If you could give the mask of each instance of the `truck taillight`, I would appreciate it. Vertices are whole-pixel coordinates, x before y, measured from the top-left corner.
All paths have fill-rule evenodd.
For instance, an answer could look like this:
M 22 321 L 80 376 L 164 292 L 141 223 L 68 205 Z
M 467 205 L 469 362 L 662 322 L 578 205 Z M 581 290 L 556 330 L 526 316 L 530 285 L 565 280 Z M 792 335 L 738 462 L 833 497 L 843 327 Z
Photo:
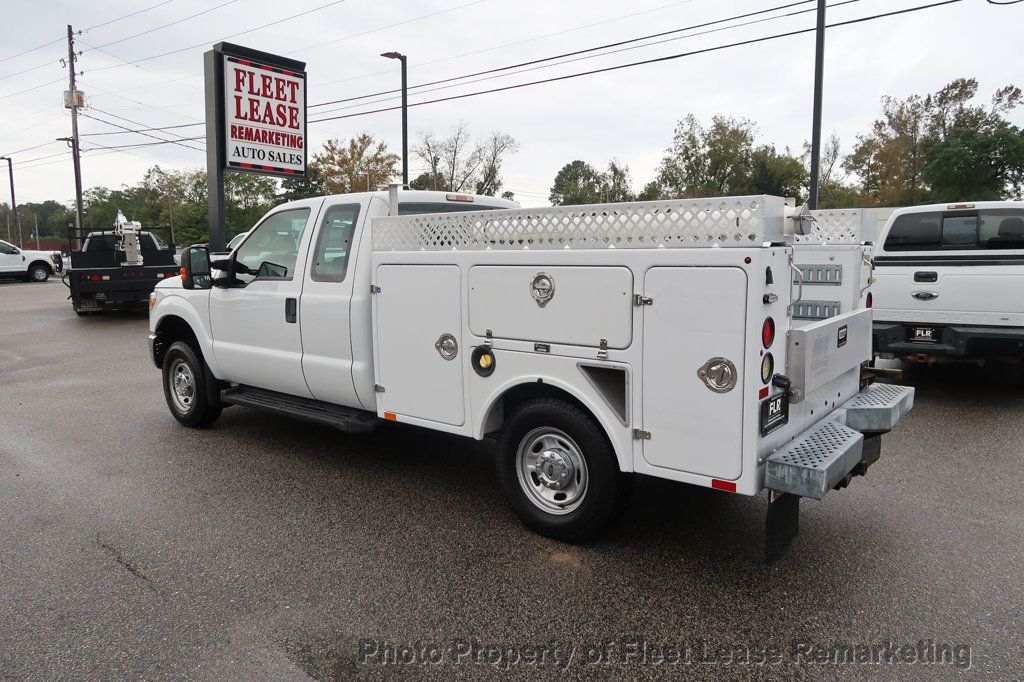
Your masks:
M 762 328 L 762 342 L 765 349 L 769 348 L 772 344 L 774 340 L 776 330 L 773 318 L 769 317 L 764 320 Z

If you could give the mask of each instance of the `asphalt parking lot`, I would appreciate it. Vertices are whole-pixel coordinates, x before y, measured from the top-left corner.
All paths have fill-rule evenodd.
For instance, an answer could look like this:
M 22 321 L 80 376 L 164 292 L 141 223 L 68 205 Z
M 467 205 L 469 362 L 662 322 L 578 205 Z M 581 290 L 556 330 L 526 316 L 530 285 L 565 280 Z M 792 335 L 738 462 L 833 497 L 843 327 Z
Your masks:
M 881 462 L 847 489 L 802 505 L 801 532 L 781 563 L 763 565 L 764 498 L 749 498 L 654 480 L 639 480 L 629 509 L 600 543 L 581 547 L 558 544 L 524 530 L 503 500 L 494 474 L 491 445 L 402 427 L 358 437 L 233 407 L 210 430 L 187 430 L 171 419 L 147 352 L 145 315 L 75 317 L 59 282 L 44 284 L 0 282 L 0 674 L 4 678 L 429 679 L 520 677 L 693 678 L 866 677 L 933 679 L 969 675 L 1018 680 L 1024 672 L 1024 487 L 1024 391 L 1010 372 L 963 367 L 913 372 L 907 379 L 918 387 L 915 410 L 884 442 Z M 856 660 L 842 659 L 851 646 Z

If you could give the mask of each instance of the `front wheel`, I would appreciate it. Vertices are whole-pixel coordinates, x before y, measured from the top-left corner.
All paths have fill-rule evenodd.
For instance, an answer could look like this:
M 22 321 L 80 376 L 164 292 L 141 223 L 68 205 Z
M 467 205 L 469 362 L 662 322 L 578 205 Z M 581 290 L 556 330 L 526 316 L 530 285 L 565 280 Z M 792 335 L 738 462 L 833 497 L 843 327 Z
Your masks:
M 592 417 L 576 406 L 560 400 L 544 398 L 529 401 L 520 406 L 511 414 L 501 437 L 498 455 L 498 472 L 503 488 L 517 514 L 525 524 L 540 534 L 566 542 L 582 542 L 597 536 L 611 521 L 625 494 L 626 482 L 618 467 L 614 452 L 605 434 Z
M 48 280 L 50 275 L 50 270 L 44 265 L 36 264 L 29 268 L 28 275 L 28 280 L 35 282 L 44 282 Z
M 192 427 L 202 427 L 213 423 L 220 415 L 222 407 L 211 402 L 207 383 L 215 379 L 208 374 L 204 363 L 190 345 L 179 341 L 171 345 L 164 356 L 162 369 L 165 398 L 172 415 L 182 424 Z

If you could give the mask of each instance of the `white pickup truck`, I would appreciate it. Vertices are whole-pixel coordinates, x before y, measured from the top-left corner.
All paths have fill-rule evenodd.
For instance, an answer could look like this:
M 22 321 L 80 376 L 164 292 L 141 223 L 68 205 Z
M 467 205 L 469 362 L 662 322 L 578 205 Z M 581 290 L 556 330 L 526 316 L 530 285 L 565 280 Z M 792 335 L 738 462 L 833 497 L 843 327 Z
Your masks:
M 343 195 L 289 202 L 270 211 L 211 277 L 208 249 L 197 245 L 184 251 L 182 276 L 159 282 L 150 303 L 150 343 L 170 411 L 185 426 L 209 426 L 228 404 L 267 410 L 360 433 L 392 421 L 474 438 L 498 437 L 498 474 L 515 511 L 530 528 L 567 542 L 592 538 L 608 523 L 637 473 L 750 496 L 768 489 L 768 558 L 778 557 L 796 532 L 800 496 L 820 499 L 832 488 L 843 487 L 880 457 L 880 438 L 912 407 L 913 388 L 867 383 L 862 372 L 871 355 L 871 311 L 863 307 L 795 328 L 791 316 L 798 288 L 792 283 L 793 251 L 784 234 L 803 220 L 782 198 L 759 196 L 526 209 L 488 197 L 405 191 Z
M 1008 360 L 1019 363 L 1024 359 L 1024 202 L 1001 201 L 920 206 L 895 210 L 883 229 L 874 254 L 876 282 L 873 287 L 875 353 L 880 356 L 918 362 Z
M 45 282 L 55 272 L 59 272 L 62 268 L 62 260 L 59 253 L 43 251 L 22 249 L 0 239 L 0 277 L 16 277 L 35 282 Z

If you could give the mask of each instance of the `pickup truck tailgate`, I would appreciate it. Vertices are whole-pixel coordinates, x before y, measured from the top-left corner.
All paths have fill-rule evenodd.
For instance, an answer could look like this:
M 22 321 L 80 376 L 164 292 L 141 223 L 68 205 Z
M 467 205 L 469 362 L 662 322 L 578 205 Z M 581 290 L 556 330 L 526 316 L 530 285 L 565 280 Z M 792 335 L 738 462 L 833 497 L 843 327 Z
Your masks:
M 788 335 L 787 364 L 787 375 L 791 381 L 791 402 L 798 403 L 808 394 L 871 358 L 872 350 L 872 317 L 870 309 L 860 309 L 802 327 L 791 329 Z

